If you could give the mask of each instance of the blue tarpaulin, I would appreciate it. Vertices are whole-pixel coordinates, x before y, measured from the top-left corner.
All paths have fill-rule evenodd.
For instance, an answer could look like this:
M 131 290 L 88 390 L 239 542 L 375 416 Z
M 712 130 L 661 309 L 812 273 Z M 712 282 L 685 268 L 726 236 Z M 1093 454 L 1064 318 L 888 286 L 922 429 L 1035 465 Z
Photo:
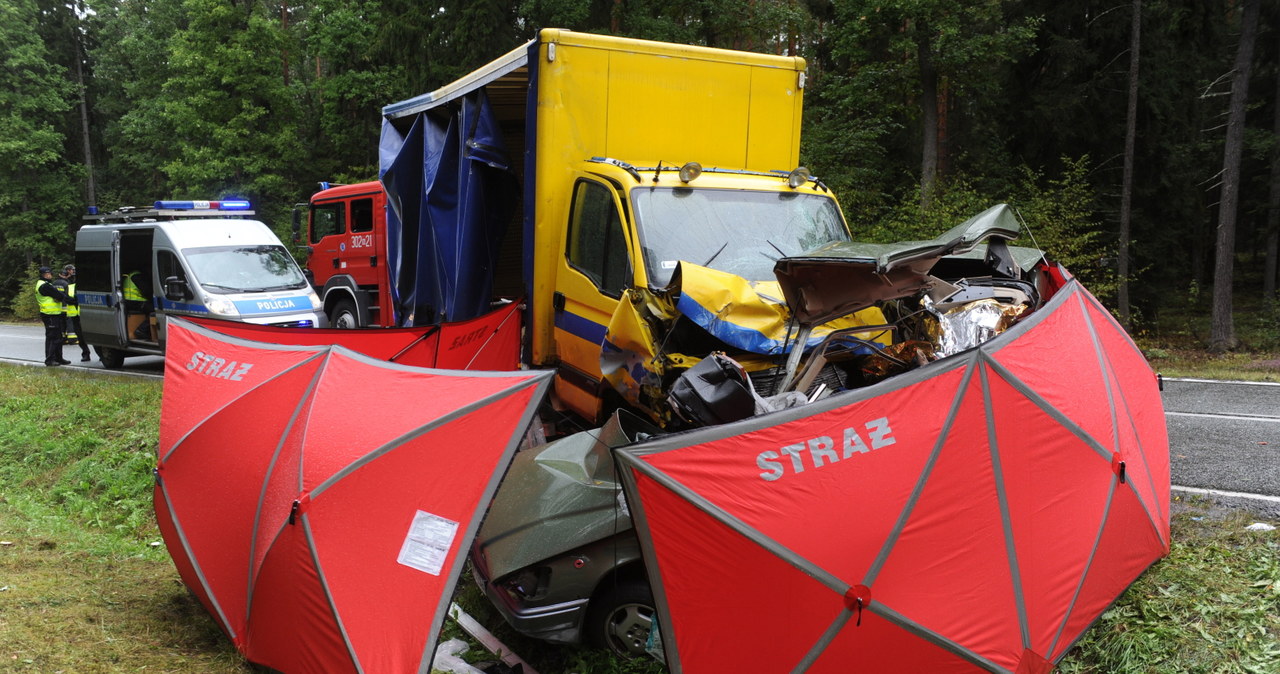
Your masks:
M 398 325 L 413 326 L 471 319 L 488 311 L 498 249 L 515 205 L 518 186 L 495 116 L 482 89 L 444 105 L 394 119 L 384 119 L 380 145 L 380 176 L 391 207 L 388 216 L 388 253 Z

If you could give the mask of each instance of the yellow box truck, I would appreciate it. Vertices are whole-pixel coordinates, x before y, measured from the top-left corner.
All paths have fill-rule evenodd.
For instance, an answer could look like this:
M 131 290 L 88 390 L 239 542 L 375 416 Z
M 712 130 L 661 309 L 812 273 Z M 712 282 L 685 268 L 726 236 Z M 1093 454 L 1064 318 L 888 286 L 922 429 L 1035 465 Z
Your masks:
M 789 347 L 788 316 L 772 270 L 777 260 L 850 235 L 831 191 L 797 166 L 806 63 L 802 59 L 545 29 L 532 41 L 439 90 L 384 107 L 380 178 L 388 197 L 388 262 L 399 325 L 464 319 L 482 312 L 495 295 L 526 300 L 526 362 L 533 367 L 557 367 L 556 398 L 563 407 L 596 423 L 623 400 L 664 424 L 672 418 L 666 391 L 675 377 L 713 352 L 729 352 L 750 372 L 774 367 Z

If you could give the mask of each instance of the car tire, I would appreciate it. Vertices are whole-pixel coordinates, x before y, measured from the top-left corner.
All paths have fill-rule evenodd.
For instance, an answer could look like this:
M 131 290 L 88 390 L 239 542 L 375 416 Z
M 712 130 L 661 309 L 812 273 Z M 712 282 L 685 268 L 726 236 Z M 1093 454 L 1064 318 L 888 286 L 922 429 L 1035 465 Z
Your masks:
M 359 316 L 355 303 L 350 299 L 344 297 L 335 303 L 329 315 L 330 326 L 334 328 L 347 329 L 352 329 L 360 327 Z
M 609 650 L 616 655 L 631 658 L 644 656 L 650 630 L 653 625 L 656 614 L 655 605 L 649 585 L 645 580 L 632 579 L 616 583 L 608 582 L 589 603 L 584 626 L 586 639 L 591 645 Z
M 119 369 L 123 364 L 125 358 L 124 353 L 116 349 L 108 347 L 95 347 L 95 350 L 104 369 Z

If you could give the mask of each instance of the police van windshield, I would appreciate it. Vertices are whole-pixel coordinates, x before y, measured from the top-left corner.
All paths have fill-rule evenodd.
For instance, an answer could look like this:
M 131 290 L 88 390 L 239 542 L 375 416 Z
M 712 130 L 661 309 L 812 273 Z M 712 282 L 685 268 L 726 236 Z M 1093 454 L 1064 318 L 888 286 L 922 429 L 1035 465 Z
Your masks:
M 650 286 L 662 287 L 669 283 L 678 261 L 682 260 L 737 275 L 751 281 L 774 281 L 773 267 L 777 259 L 802 253 L 829 242 L 849 240 L 849 234 L 835 201 L 821 195 L 723 189 L 652 188 L 631 190 Z
M 300 289 L 307 286 L 307 281 L 288 252 L 281 245 L 259 245 L 255 246 L 226 246 L 184 249 L 183 253 L 189 262 L 193 275 L 202 287 L 215 294 L 225 294 L 241 292 L 258 292 Z

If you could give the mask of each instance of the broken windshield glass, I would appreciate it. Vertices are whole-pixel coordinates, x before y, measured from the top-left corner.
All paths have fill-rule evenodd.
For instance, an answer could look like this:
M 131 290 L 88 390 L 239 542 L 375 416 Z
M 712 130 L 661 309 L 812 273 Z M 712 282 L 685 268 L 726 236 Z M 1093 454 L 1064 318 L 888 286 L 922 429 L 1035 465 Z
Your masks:
M 682 260 L 739 276 L 750 281 L 772 281 L 774 264 L 781 258 L 802 253 L 829 242 L 849 240 L 849 234 L 834 200 L 820 195 L 737 190 L 652 187 L 632 190 L 631 195 L 644 249 L 644 259 L 650 286 L 663 287 L 669 283 L 678 262 Z

